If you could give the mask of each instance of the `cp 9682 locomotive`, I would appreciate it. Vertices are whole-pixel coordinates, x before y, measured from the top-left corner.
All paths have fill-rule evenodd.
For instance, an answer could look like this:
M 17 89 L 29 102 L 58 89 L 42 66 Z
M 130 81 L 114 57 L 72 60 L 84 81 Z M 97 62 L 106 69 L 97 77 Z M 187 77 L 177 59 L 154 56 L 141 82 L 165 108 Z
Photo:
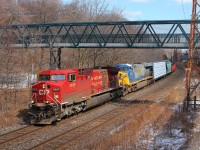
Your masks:
M 53 70 L 48 70 L 40 72 L 38 76 L 38 82 L 32 86 L 32 100 L 30 109 L 31 119 L 31 124 L 50 124 L 65 117 L 72 115 L 105 102 L 112 99 L 118 97 L 116 96 L 121 96 L 121 88 L 118 83 L 118 69 L 113 67 L 108 67 L 106 68 L 100 68 L 94 69 L 90 68 L 80 69 Z

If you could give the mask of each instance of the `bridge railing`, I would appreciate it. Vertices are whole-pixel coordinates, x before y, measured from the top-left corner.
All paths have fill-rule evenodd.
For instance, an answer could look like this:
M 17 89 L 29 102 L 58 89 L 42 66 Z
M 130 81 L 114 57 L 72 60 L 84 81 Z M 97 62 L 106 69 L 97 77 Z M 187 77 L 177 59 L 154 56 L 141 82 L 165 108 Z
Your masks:
M 64 47 L 75 48 L 80 47 L 89 48 L 110 48 L 108 47 L 117 48 L 181 48 L 188 48 L 189 36 L 189 32 L 190 20 L 174 20 L 172 21 L 143 21 L 111 22 L 100 22 L 78 23 L 56 23 L 44 24 L 22 25 L 16 25 L 0 28 L 0 40 L 1 48 L 4 43 L 9 42 L 13 48 L 14 47 L 18 48 L 23 47 L 29 48 L 27 47 L 49 47 L 53 48 L 55 47 L 60 48 Z M 197 33 L 195 36 L 195 43 L 199 42 L 199 36 Z
M 134 34 L 128 35 L 117 34 L 119 35 L 112 34 L 108 39 L 108 35 L 84 35 L 82 38 L 81 35 L 71 35 L 71 37 L 63 35 L 53 36 L 55 35 L 40 35 L 34 36 L 18 37 L 13 35 L 9 40 L 10 44 L 21 45 L 21 47 L 33 47 L 33 44 L 35 44 L 35 47 L 47 47 L 44 45 L 38 45 L 41 44 L 47 44 L 47 45 L 52 42 L 52 46 L 55 47 L 60 47 L 59 45 L 63 45 L 61 47 L 65 47 L 65 43 L 67 47 L 72 47 L 70 48 L 81 47 L 82 42 L 83 43 L 87 45 L 84 47 L 90 47 L 90 45 L 96 43 L 97 45 L 93 47 L 108 47 L 108 44 L 126 44 L 127 47 L 135 47 L 134 44 L 141 44 L 141 49 L 142 47 L 143 49 L 142 44 L 156 44 L 156 48 L 161 48 L 165 46 L 163 45 L 170 44 L 183 44 L 187 45 L 189 41 L 184 35 L 180 34 L 178 34 L 170 35 L 170 39 L 166 34 L 156 34 L 157 38 L 154 38 L 151 34 L 139 35 L 132 35 Z M 2 37 L 3 40 L 4 38 L 4 42 L 7 37 Z M 189 37 L 189 34 L 186 35 Z M 72 46 L 68 45 L 67 44 L 72 44 L 70 45 Z

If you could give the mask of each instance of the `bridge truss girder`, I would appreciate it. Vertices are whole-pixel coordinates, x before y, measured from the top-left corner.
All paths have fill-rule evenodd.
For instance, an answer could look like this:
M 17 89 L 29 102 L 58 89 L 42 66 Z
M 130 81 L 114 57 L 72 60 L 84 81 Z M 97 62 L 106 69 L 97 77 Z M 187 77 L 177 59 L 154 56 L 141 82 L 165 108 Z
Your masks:
M 0 48 L 2 48 L 6 45 L 16 48 L 50 48 L 50 69 L 60 68 L 61 48 L 160 48 L 187 49 L 190 38 L 190 33 L 189 28 L 191 21 L 189 20 L 168 20 L 166 21 L 134 21 L 112 22 L 99 22 L 77 23 L 60 23 L 38 24 L 14 25 L 3 27 L 0 28 Z M 194 34 L 194 45 L 198 44 L 199 38 L 200 38 L 199 34 Z M 200 23 L 198 20 L 196 23 Z
M 9 26 L 0 28 L 0 47 L 3 47 L 3 44 L 9 37 L 11 46 L 17 48 L 23 48 L 21 47 L 30 48 L 84 48 L 178 48 L 187 49 L 190 38 L 190 33 L 189 28 L 191 20 L 176 20 L 168 21 L 135 21 L 113 22 L 99 22 L 77 23 L 60 23 L 38 24 L 16 25 Z M 195 36 L 196 44 L 199 39 L 198 33 Z

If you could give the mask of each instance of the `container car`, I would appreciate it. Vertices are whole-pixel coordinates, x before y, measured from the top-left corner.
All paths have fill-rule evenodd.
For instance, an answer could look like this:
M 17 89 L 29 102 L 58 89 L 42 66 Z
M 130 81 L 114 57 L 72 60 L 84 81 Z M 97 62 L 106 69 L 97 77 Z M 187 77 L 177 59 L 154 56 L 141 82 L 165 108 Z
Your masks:
M 166 61 L 162 61 L 158 62 L 153 62 L 153 79 L 156 80 L 157 80 L 163 77 L 167 74 L 167 70 L 166 67 L 167 69 L 166 65 Z
M 167 72 L 169 72 L 170 74 L 171 70 L 171 66 L 169 62 L 167 61 L 160 61 L 156 62 L 152 62 L 144 63 L 144 65 L 147 71 L 147 68 L 149 73 L 149 74 L 153 76 L 153 79 L 154 81 L 163 77 L 167 75 Z
M 172 65 L 171 61 L 167 60 L 166 61 L 166 72 L 167 74 L 171 73 L 172 69 Z

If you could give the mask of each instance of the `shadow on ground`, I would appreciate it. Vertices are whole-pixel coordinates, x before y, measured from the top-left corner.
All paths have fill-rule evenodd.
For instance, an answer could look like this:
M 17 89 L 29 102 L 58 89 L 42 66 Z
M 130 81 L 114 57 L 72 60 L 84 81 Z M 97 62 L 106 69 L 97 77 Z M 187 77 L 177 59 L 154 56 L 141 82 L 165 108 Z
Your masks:
M 18 117 L 22 122 L 22 124 L 29 125 L 30 123 L 30 117 L 31 117 L 29 113 L 30 110 L 28 109 L 24 109 L 20 110 L 18 114 L 15 116 Z
M 128 100 L 121 99 L 112 101 L 113 103 L 120 104 L 152 104 L 157 102 L 150 100 L 152 101 L 148 100 L 136 100 L 138 99 L 132 100 Z

